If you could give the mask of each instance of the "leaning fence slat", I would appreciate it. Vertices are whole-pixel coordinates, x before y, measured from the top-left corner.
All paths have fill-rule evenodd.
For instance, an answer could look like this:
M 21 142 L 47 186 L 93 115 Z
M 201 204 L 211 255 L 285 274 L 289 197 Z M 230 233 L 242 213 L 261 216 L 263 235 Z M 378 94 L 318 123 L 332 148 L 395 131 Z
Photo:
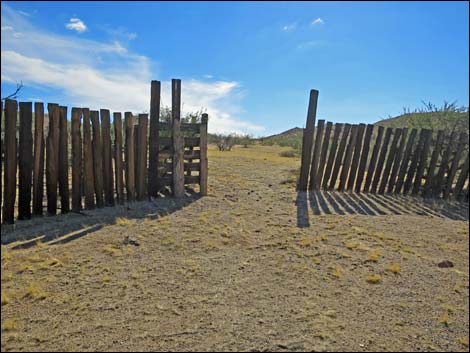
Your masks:
M 114 183 L 113 176 L 111 135 L 110 128 L 110 114 L 109 110 L 105 109 L 100 109 L 101 123 L 101 134 L 102 146 L 103 178 L 103 185 L 104 189 L 105 201 L 106 206 L 114 206 Z
M 372 124 L 368 124 L 366 129 L 364 141 L 364 144 L 362 152 L 360 159 L 360 163 L 356 181 L 355 190 L 358 194 L 361 190 L 362 184 L 363 182 L 366 169 L 366 167 L 369 155 L 370 146 L 371 138 L 373 133 L 374 125 Z
M 379 194 L 384 194 L 387 183 L 389 179 L 393 161 L 394 161 L 395 155 L 397 151 L 397 145 L 402 133 L 402 129 L 397 128 L 396 130 L 395 128 L 394 134 L 390 148 L 382 178 L 381 179 L 379 189 Z
M 364 192 L 368 192 L 370 190 L 370 186 L 373 178 L 375 167 L 376 169 L 377 157 L 379 153 L 382 138 L 385 130 L 383 126 L 378 126 L 378 133 L 376 139 L 371 157 L 369 164 L 365 182 L 364 187 Z
M 332 176 L 330 182 L 329 189 L 334 189 L 336 184 L 337 179 L 339 175 L 340 168 L 342 164 L 343 160 L 343 156 L 346 148 L 346 144 L 348 139 L 349 133 L 351 129 L 351 124 L 347 123 L 345 125 L 344 123 L 344 128 L 339 147 L 335 162 L 333 169 Z
M 408 128 L 403 128 L 401 134 L 400 143 L 396 151 L 392 169 L 390 176 L 388 185 L 387 192 L 390 193 L 393 191 L 396 181 L 399 170 L 401 160 L 403 159 L 403 154 L 406 144 L 406 140 L 408 133 Z
M 14 224 L 14 208 L 16 196 L 17 156 L 16 125 L 17 126 L 17 100 L 6 99 L 5 102 L 5 130 L 4 147 L 5 151 L 4 158 L 4 180 L 3 185 L 4 189 L 3 194 L 3 224 Z
M 147 142 L 148 120 L 148 114 L 139 114 L 138 144 L 138 158 L 136 159 L 137 165 L 136 182 L 137 200 L 145 200 L 147 196 L 148 187 L 147 182 Z
M 406 194 L 410 191 L 411 187 L 412 187 L 413 181 L 420 157 L 423 147 L 426 136 L 426 132 L 423 128 L 420 132 L 418 143 L 413 153 L 412 159 L 408 171 L 404 186 L 403 193 Z
M 424 136 L 425 134 L 423 145 L 421 152 L 419 163 L 417 169 L 414 183 L 412 191 L 412 194 L 417 195 L 422 185 L 422 179 L 424 172 L 426 164 L 427 164 L 430 145 L 432 134 L 432 130 L 424 130 Z
M 159 124 L 160 108 L 161 86 L 160 81 L 152 81 L 151 84 L 150 107 L 149 148 L 148 191 L 149 196 L 156 197 L 158 192 L 158 154 L 159 144 L 158 140 L 159 136 Z
M 350 170 L 352 157 L 356 143 L 357 136 L 358 130 L 358 125 L 353 125 L 351 131 L 351 135 L 347 149 L 340 177 L 340 181 L 338 189 L 340 191 L 344 191 L 349 173 Z
M 123 169 L 122 130 L 122 118 L 121 113 L 114 113 L 113 116 L 114 131 L 115 135 L 114 152 L 114 160 L 115 180 L 117 200 L 118 204 L 124 204 L 124 192 Z
M 317 173 L 320 160 L 320 156 L 324 129 L 325 120 L 319 120 L 317 125 L 314 145 L 313 156 L 311 166 L 309 184 L 309 190 L 317 190 L 319 187 L 316 182 L 317 182 Z
M 90 111 L 91 120 L 92 124 L 93 138 L 93 163 L 94 179 L 96 202 L 96 206 L 100 208 L 104 207 L 103 184 L 103 170 L 102 147 L 101 133 L 100 126 L 99 111 Z
M 207 137 L 208 119 L 208 115 L 204 113 L 201 118 L 200 135 L 200 170 L 199 174 L 200 178 L 200 190 L 201 196 L 206 196 L 208 192 L 208 168 L 207 145 Z
M 59 158 L 58 177 L 59 191 L 61 207 L 61 213 L 66 213 L 70 211 L 69 183 L 68 149 L 68 136 L 67 113 L 67 106 L 59 106 Z
M 32 155 L 33 151 L 32 136 L 32 102 L 20 102 L 19 105 L 20 111 L 19 120 L 20 124 L 19 129 L 18 164 L 18 176 L 19 180 L 18 189 L 19 189 L 18 196 L 18 219 L 22 220 L 31 218 L 31 197 L 32 175 Z
M 135 155 L 134 132 L 134 118 L 131 112 L 125 112 L 126 141 L 125 146 L 125 170 L 126 192 L 127 201 L 135 201 Z
M 34 119 L 35 123 L 34 134 L 34 152 L 33 183 L 33 215 L 38 216 L 43 214 L 44 181 L 44 155 L 45 151 L 44 134 L 44 105 L 40 102 L 36 102 L 34 108 Z
M 462 191 L 469 174 L 469 152 L 467 152 L 466 157 L 465 157 L 463 166 L 462 166 L 460 174 L 455 187 L 454 189 L 453 196 L 457 200 L 461 198 Z
M 81 211 L 82 205 L 81 197 L 82 179 L 82 148 L 81 125 L 81 108 L 72 108 L 71 115 L 71 123 L 72 161 L 72 211 L 77 212 Z
M 426 181 L 424 187 L 423 196 L 427 198 L 427 197 L 431 196 L 432 192 L 432 186 L 434 185 L 435 177 L 435 170 L 439 157 L 442 148 L 442 144 L 444 137 L 444 131 L 440 129 L 437 133 L 436 141 L 435 143 L 427 173 Z
M 446 172 L 448 171 L 450 158 L 455 146 L 457 136 L 457 132 L 453 132 L 448 138 L 448 141 L 446 149 L 442 157 L 438 171 L 433 186 L 432 194 L 434 197 L 438 197 L 444 189 L 445 185 L 444 184 L 444 180 Z
M 301 168 L 298 186 L 298 190 L 303 191 L 307 190 L 309 172 L 310 170 L 310 165 L 312 156 L 313 138 L 316 116 L 318 97 L 319 91 L 312 89 L 310 92 L 310 96 L 308 109 L 306 126 L 304 130 L 303 137 L 302 145 Z
M 403 158 L 400 165 L 399 172 L 396 183 L 395 191 L 393 192 L 397 193 L 401 193 L 402 189 L 404 185 L 406 173 L 410 159 L 412 151 L 413 144 L 417 134 L 417 129 L 412 129 L 409 137 L 407 143 Z
M 359 162 L 362 146 L 362 142 L 364 135 L 366 125 L 364 124 L 359 124 L 358 127 L 358 131 L 355 145 L 353 155 L 351 166 L 350 175 L 348 179 L 347 190 L 351 191 L 353 188 L 357 173 Z
M 382 175 L 382 173 L 388 149 L 388 145 L 390 141 L 391 136 L 393 132 L 393 128 L 387 128 L 385 134 L 384 140 L 377 163 L 375 171 L 371 189 L 372 193 L 376 193 L 379 182 Z
M 450 167 L 443 193 L 443 198 L 448 198 L 452 190 L 453 182 L 463 154 L 465 147 L 468 142 L 468 137 L 466 133 L 462 132 L 460 136 L 456 151 Z
M 335 158 L 338 145 L 338 140 L 341 133 L 342 128 L 343 124 L 337 123 L 336 122 L 335 126 L 333 138 L 331 146 L 328 157 L 328 160 L 325 171 L 322 185 L 323 189 L 327 189 L 331 174 L 333 165 Z
M 172 107 L 173 139 L 173 193 L 174 197 L 179 198 L 184 196 L 184 146 L 183 137 L 180 130 L 180 120 L 181 98 L 181 80 L 177 79 L 172 79 Z
M 59 160 L 59 105 L 48 103 L 49 130 L 46 148 L 46 176 L 47 198 L 47 209 L 49 215 L 55 215 L 57 211 L 58 172 Z
M 316 183 L 317 189 L 320 189 L 322 185 L 322 181 L 324 173 L 329 145 L 331 132 L 333 124 L 332 122 L 327 122 L 324 135 L 319 165 L 318 168 L 316 178 Z
M 93 151 L 93 142 L 92 138 L 91 125 L 90 111 L 87 107 L 82 109 L 83 117 L 83 164 L 84 162 L 83 171 L 83 182 L 85 201 L 85 209 L 89 210 L 95 208 L 95 197 L 94 195 L 95 191 L 94 174 Z

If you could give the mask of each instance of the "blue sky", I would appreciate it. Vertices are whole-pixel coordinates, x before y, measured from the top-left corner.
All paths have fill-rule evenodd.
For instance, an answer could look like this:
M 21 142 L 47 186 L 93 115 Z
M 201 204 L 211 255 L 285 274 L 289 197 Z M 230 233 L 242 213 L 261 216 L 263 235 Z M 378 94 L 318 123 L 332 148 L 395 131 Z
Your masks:
M 213 132 L 247 132 L 258 136 L 279 132 L 295 126 L 304 126 L 310 88 L 320 90 L 318 117 L 335 122 L 374 122 L 382 118 L 401 113 L 403 107 L 420 108 L 422 100 L 437 103 L 457 100 L 460 105 L 469 106 L 469 6 L 467 2 L 353 3 L 316 2 L 105 2 L 14 2 L 2 1 L 1 16 L 1 82 L 2 96 L 14 89 L 16 80 L 26 85 L 19 100 L 38 100 L 76 106 L 138 112 L 148 111 L 150 80 L 157 79 L 163 82 L 162 104 L 170 105 L 170 78 L 182 78 L 184 112 L 205 108 L 210 116 L 209 130 Z

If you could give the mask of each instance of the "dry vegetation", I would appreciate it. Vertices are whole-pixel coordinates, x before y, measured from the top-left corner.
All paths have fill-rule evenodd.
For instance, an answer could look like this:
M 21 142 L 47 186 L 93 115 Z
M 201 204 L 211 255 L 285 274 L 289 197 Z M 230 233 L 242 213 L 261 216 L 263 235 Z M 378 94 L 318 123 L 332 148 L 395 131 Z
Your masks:
M 269 351 L 380 350 L 441 350 L 468 351 L 469 313 L 469 265 L 468 220 L 454 220 L 434 214 L 419 215 L 419 203 L 411 211 L 378 215 L 344 214 L 314 214 L 314 208 L 294 191 L 291 171 L 299 167 L 299 159 L 279 156 L 284 149 L 274 146 L 252 146 L 248 148 L 236 147 L 229 153 L 210 148 L 209 196 L 201 199 L 195 196 L 183 201 L 167 199 L 93 211 L 19 223 L 16 227 L 2 228 L 2 236 L 10 237 L 20 235 L 35 239 L 1 246 L 2 351 L 71 351 L 240 350 Z M 437 264 L 444 260 L 452 261 L 454 268 L 440 268 Z M 138 245 L 125 243 L 126 236 L 133 236 Z M 300 221 L 307 218 L 309 226 Z

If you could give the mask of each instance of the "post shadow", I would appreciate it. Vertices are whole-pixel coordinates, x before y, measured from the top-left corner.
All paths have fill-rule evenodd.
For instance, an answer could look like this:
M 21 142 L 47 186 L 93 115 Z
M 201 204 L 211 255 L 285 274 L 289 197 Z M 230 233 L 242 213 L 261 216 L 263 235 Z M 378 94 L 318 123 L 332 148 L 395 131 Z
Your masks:
M 297 227 L 302 228 L 308 227 L 310 226 L 308 210 L 307 192 L 305 191 L 298 191 L 297 194 L 296 202 L 297 212 Z

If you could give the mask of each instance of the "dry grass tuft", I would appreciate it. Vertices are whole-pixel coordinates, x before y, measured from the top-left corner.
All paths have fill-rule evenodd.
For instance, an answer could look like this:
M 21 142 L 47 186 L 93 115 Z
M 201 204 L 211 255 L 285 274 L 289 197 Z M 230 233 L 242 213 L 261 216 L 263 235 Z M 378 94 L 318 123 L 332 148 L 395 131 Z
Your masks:
M 369 253 L 368 260 L 373 262 L 377 262 L 381 255 L 382 254 L 380 250 L 373 250 Z
M 386 267 L 386 270 L 395 274 L 399 274 L 401 271 L 401 266 L 399 264 L 393 263 Z
M 31 283 L 26 290 L 26 292 L 24 296 L 26 298 L 30 298 L 36 300 L 42 300 L 46 298 L 47 298 L 48 294 L 39 286 L 37 284 Z
M 449 326 L 451 322 L 450 320 L 449 311 L 447 310 L 440 316 L 439 321 L 439 322 L 445 325 L 445 326 Z
M 372 284 L 376 284 L 380 283 L 382 279 L 380 275 L 376 274 L 369 274 L 366 280 L 367 282 Z
M 5 291 L 2 291 L 1 296 L 1 305 L 3 306 L 9 303 L 10 300 L 8 296 Z
M 7 319 L 1 327 L 1 330 L 7 332 L 15 330 L 18 326 L 16 320 L 12 319 Z

